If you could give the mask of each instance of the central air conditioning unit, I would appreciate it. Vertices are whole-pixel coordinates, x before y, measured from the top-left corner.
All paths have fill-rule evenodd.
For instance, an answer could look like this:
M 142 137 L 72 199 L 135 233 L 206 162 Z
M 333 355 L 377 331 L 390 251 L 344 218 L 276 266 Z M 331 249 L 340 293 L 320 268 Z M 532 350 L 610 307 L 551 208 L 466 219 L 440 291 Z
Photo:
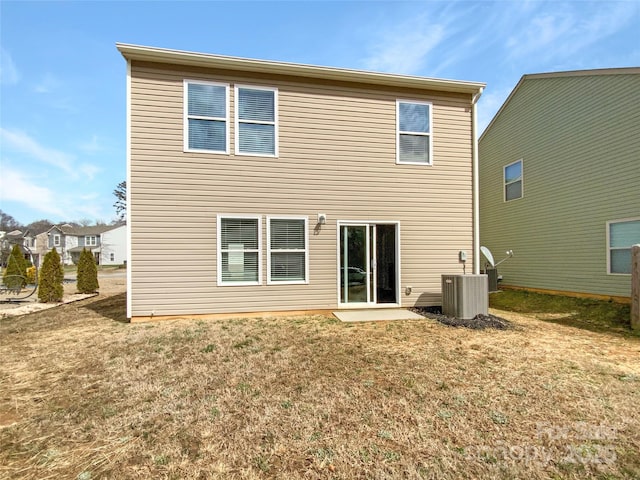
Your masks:
M 461 319 L 471 319 L 479 314 L 488 315 L 488 276 L 483 274 L 481 275 L 442 275 L 442 309 L 444 315 Z

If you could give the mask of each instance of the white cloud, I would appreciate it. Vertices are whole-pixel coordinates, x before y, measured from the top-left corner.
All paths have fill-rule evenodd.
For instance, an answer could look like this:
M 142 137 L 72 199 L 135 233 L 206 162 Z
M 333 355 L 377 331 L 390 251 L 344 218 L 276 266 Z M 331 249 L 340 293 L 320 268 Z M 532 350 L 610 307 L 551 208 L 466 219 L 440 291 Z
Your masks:
M 97 173 L 101 172 L 102 170 L 101 168 L 95 165 L 89 164 L 81 164 L 79 168 L 80 172 L 85 176 L 89 178 L 89 180 L 93 180 Z
M 2 176 L 0 176 L 0 198 L 4 201 L 12 201 L 24 204 L 35 210 L 41 211 L 45 214 L 51 214 L 64 217 L 65 213 L 64 209 L 59 207 L 54 192 L 48 188 L 40 186 L 34 183 L 20 172 L 9 168 L 5 165 L 2 170 Z
M 50 73 L 46 73 L 40 82 L 36 84 L 34 88 L 35 92 L 40 93 L 50 93 L 61 85 L 61 83 L 55 76 Z
M 549 4 L 540 5 L 538 13 L 529 11 L 518 11 L 519 18 L 512 18 L 514 24 L 521 24 L 517 35 L 510 36 L 505 42 L 509 57 L 513 59 L 526 59 L 535 54 L 544 56 L 548 58 L 567 58 L 617 32 L 632 20 L 637 11 L 637 5 L 633 2 L 612 2 L 604 4 L 606 8 L 599 2 L 593 9 L 589 3 L 577 2 L 552 4 L 555 8 L 550 11 Z
M 374 53 L 363 62 L 366 69 L 377 71 L 385 71 L 394 73 L 415 74 L 424 66 L 425 60 L 429 53 L 438 46 L 444 37 L 444 27 L 440 25 L 433 25 L 428 28 L 420 28 L 420 22 L 411 21 L 384 35 L 374 47 Z
M 72 155 L 50 148 L 41 145 L 27 134 L 21 131 L 15 130 L 10 130 L 0 127 L 0 138 L 4 145 L 4 149 L 8 146 L 14 150 L 26 154 L 35 159 L 47 164 L 52 165 L 64 171 L 73 178 L 77 178 L 77 173 L 72 166 L 74 158 Z
M 104 149 L 97 135 L 93 134 L 90 140 L 84 142 L 79 144 L 78 148 L 84 152 L 90 154 L 94 154 L 103 150 Z
M 0 84 L 7 85 L 12 85 L 18 82 L 20 77 L 16 66 L 10 54 L 5 49 L 0 47 Z

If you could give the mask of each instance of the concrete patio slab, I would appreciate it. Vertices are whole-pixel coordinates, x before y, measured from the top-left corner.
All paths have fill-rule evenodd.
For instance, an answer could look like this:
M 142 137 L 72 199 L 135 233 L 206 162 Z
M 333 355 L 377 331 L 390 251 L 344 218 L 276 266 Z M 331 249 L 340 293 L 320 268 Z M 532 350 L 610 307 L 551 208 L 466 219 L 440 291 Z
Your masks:
M 343 322 L 356 322 L 379 321 L 404 320 L 425 319 L 423 316 L 405 309 L 397 308 L 391 308 L 387 309 L 377 309 L 355 310 L 343 310 L 333 312 L 333 315 Z

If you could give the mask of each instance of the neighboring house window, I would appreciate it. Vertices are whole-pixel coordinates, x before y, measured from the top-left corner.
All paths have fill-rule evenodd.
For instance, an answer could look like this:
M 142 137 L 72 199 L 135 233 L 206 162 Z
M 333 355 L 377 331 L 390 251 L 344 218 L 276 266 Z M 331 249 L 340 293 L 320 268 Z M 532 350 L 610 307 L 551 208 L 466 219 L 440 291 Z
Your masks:
M 218 153 L 228 153 L 228 105 L 229 89 L 228 85 L 216 83 L 184 80 L 184 139 L 186 151 L 202 151 Z
M 274 218 L 267 217 L 267 257 L 268 283 L 307 283 L 308 273 L 308 251 L 307 228 L 307 217 Z
M 636 244 L 640 244 L 640 218 L 636 219 L 622 220 L 607 222 L 608 274 L 631 274 L 631 247 Z
M 523 197 L 523 160 L 519 160 L 504 167 L 504 195 L 505 201 L 515 200 Z
M 115 255 L 114 253 L 110 253 L 110 260 L 111 262 L 115 261 Z
M 396 162 L 400 164 L 412 164 L 431 165 L 432 161 L 431 123 L 431 104 L 426 102 L 419 102 L 405 101 L 397 100 L 397 147 L 396 145 L 397 154 Z
M 85 246 L 96 246 L 97 244 L 97 237 L 95 236 L 85 236 Z
M 261 216 L 218 216 L 217 228 L 218 234 L 218 284 L 223 285 L 253 285 L 261 283 L 261 267 L 260 263 L 261 251 Z
M 236 86 L 235 90 L 236 108 L 236 155 L 277 156 L 277 89 L 261 87 L 254 87 Z
M 53 237 L 53 246 L 60 246 L 61 242 L 61 238 L 59 234 L 54 234 Z

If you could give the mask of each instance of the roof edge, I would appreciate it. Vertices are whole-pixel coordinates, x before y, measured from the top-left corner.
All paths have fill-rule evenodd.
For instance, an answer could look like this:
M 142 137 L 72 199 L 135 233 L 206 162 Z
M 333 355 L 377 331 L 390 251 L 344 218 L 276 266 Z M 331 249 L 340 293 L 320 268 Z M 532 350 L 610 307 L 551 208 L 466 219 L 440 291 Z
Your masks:
M 585 76 L 613 75 L 628 74 L 640 74 L 640 67 L 616 67 L 614 68 L 591 69 L 581 70 L 576 70 L 552 72 L 547 72 L 528 74 L 523 75 L 523 78 L 527 79 L 550 78 L 572 77 Z
M 116 43 L 116 47 L 127 60 L 134 60 L 234 70 L 295 76 L 309 78 L 320 78 L 341 81 L 436 90 L 456 93 L 477 94 L 481 93 L 486 84 L 479 82 L 464 81 L 394 74 L 351 69 L 245 58 L 210 54 L 129 44 L 121 43 Z
M 592 69 L 541 73 L 527 74 L 523 75 L 485 128 L 478 140 L 479 143 L 513 97 L 524 81 L 537 79 L 552 78 L 595 76 L 605 75 L 640 74 L 640 67 L 618 67 L 614 68 Z

